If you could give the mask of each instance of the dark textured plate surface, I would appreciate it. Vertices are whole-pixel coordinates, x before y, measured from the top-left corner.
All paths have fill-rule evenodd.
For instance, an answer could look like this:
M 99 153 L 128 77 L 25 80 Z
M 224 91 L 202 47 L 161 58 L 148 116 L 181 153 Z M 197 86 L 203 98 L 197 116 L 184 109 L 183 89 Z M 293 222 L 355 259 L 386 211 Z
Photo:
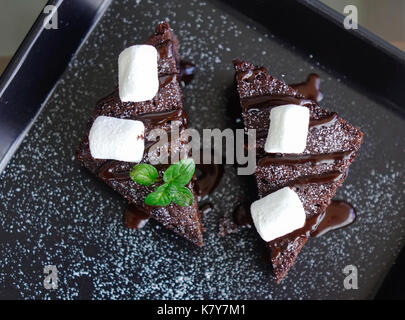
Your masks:
M 229 14 L 214 2 L 187 1 L 168 1 L 156 3 L 152 1 L 115 1 L 109 8 L 68 68 L 26 138 L 0 177 L 0 229 L 1 247 L 0 296 L 23 298 L 209 298 L 254 299 L 365 298 L 371 298 L 403 245 L 405 236 L 404 183 L 405 120 L 400 114 L 375 101 L 369 93 L 353 88 L 345 77 L 336 73 L 249 21 Z M 226 108 L 229 89 L 233 82 L 232 58 L 240 57 L 268 67 L 271 73 L 289 83 L 302 82 L 310 72 L 317 72 L 323 80 L 321 86 L 325 97 L 320 106 L 339 112 L 341 116 L 362 129 L 365 135 L 364 143 L 357 159 L 350 168 L 349 177 L 336 196 L 356 205 L 358 220 L 351 226 L 309 241 L 302 251 L 295 266 L 280 285 L 274 284 L 269 265 L 262 258 L 265 252 L 264 244 L 252 228 L 224 237 L 217 236 L 222 215 L 231 212 L 247 191 L 231 166 L 225 167 L 225 174 L 216 191 L 209 198 L 215 209 L 204 216 L 206 247 L 196 248 L 152 221 L 139 231 L 123 228 L 122 217 L 126 202 L 74 162 L 73 155 L 97 100 L 110 92 L 117 81 L 117 55 L 127 46 L 145 41 L 162 19 L 168 20 L 181 40 L 181 56 L 196 63 L 199 69 L 194 81 L 184 89 L 184 103 L 194 129 L 234 127 Z M 355 265 L 359 272 L 359 290 L 346 290 L 343 285 L 344 274 L 341 269 L 350 264 Z M 43 285 L 44 265 L 57 265 L 59 281 L 57 290 L 46 290 Z

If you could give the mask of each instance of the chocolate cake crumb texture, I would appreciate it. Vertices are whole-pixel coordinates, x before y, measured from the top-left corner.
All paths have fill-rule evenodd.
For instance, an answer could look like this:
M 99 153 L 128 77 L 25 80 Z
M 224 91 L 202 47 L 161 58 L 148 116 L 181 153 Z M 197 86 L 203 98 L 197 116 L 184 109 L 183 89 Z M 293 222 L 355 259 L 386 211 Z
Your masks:
M 142 211 L 147 211 L 151 217 L 160 222 L 167 228 L 199 246 L 203 246 L 203 229 L 201 221 L 201 215 L 198 209 L 197 200 L 198 191 L 195 184 L 195 177 L 186 186 L 194 193 L 194 200 L 192 205 L 184 207 L 178 206 L 172 203 L 165 207 L 153 207 L 145 205 L 144 201 L 148 193 L 153 192 L 153 187 L 148 187 L 137 184 L 129 177 L 129 171 L 136 164 L 118 161 L 95 159 L 91 156 L 89 145 L 89 132 L 92 125 L 98 116 L 110 116 L 124 119 L 139 120 L 145 124 L 145 145 L 153 145 L 154 141 L 149 141 L 148 136 L 151 130 L 158 129 L 170 132 L 171 126 L 176 126 L 180 133 L 188 127 L 188 117 L 184 110 L 182 102 L 182 94 L 179 82 L 180 65 L 179 48 L 179 41 L 167 22 L 161 22 L 146 43 L 154 46 L 157 50 L 159 58 L 158 62 L 159 90 L 155 97 L 151 100 L 140 102 L 121 102 L 117 89 L 106 97 L 99 100 L 88 124 L 88 130 L 76 151 L 76 160 L 82 165 L 124 197 Z M 181 152 L 188 141 L 179 140 L 167 144 L 169 156 L 176 152 Z M 141 163 L 150 163 L 149 152 L 146 146 Z M 168 165 L 156 166 L 161 177 Z
M 285 277 L 311 233 L 315 231 L 337 189 L 347 177 L 347 172 L 359 149 L 363 138 L 363 133 L 357 128 L 349 124 L 335 113 L 322 108 L 313 100 L 269 74 L 265 67 L 258 67 L 246 61 L 234 60 L 235 77 L 245 129 L 256 129 L 259 133 L 256 138 L 257 158 L 257 165 L 255 174 L 259 197 L 263 197 L 284 187 L 289 186 L 297 193 L 305 210 L 306 220 L 304 227 L 269 242 L 268 245 L 271 251 L 271 262 L 277 284 Z M 269 126 L 269 118 L 272 107 L 290 103 L 307 107 L 310 113 L 310 119 L 306 147 L 302 154 L 296 155 L 267 154 L 263 149 Z
M 248 21 L 233 17 L 213 4 L 195 0 L 155 2 L 142 0 L 113 2 L 69 66 L 21 146 L 0 177 L 0 231 L 1 247 L 0 296 L 43 299 L 70 298 L 139 299 L 143 298 L 182 299 L 190 298 L 249 299 L 368 298 L 390 266 L 404 242 L 404 163 L 393 156 L 392 145 L 401 153 L 405 149 L 403 120 L 371 98 L 352 88 L 349 79 L 334 73 L 318 63 L 317 58 L 301 52 Z M 280 285 L 274 284 L 268 264 L 259 257 L 263 243 L 252 227 L 222 238 L 217 235 L 222 217 L 229 217 L 247 190 L 232 166 L 225 166 L 224 176 L 216 190 L 208 199 L 214 209 L 202 217 L 205 228 L 204 248 L 197 248 L 151 220 L 140 230 L 127 229 L 121 221 L 127 202 L 75 162 L 72 156 L 86 129 L 86 121 L 92 114 L 95 101 L 109 92 L 117 83 L 117 56 L 126 46 L 146 40 L 154 27 L 166 17 L 180 40 L 182 58 L 197 64 L 198 71 L 194 79 L 184 90 L 184 105 L 189 116 L 189 128 L 225 128 L 235 125 L 226 108 L 234 74 L 231 61 L 237 56 L 260 65 L 272 66 L 269 72 L 287 83 L 300 83 L 313 71 L 322 78 L 323 105 L 361 128 L 366 138 L 346 181 L 335 197 L 356 205 L 358 219 L 352 226 L 310 240 L 301 252 L 294 267 Z M 359 290 L 344 290 L 342 269 L 349 264 L 357 265 L 359 272 Z M 43 286 L 43 267 L 49 264 L 56 265 L 59 271 L 58 290 L 46 290 Z

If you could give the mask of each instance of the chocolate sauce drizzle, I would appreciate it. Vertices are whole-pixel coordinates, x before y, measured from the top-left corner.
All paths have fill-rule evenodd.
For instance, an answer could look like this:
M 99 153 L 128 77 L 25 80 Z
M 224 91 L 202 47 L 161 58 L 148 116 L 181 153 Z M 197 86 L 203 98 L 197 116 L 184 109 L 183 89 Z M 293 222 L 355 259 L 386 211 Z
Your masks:
M 331 231 L 343 228 L 353 223 L 356 219 L 356 211 L 352 205 L 342 200 L 332 200 L 326 211 L 321 214 L 308 218 L 307 219 L 304 227 L 297 230 L 288 235 L 290 239 L 302 236 L 307 237 L 319 237 Z M 249 207 L 245 202 L 236 207 L 233 213 L 233 219 L 235 224 L 239 227 L 253 224 Z M 273 244 L 274 240 L 269 243 Z
M 306 80 L 306 81 L 300 83 L 288 85 L 297 91 L 303 96 L 307 99 L 313 100 L 314 101 L 319 102 L 323 99 L 323 95 L 320 91 L 320 79 L 319 75 L 313 73 L 309 75 L 308 76 Z
M 165 59 L 169 58 L 173 56 L 173 44 L 172 40 L 169 39 L 165 41 L 158 45 L 157 49 L 156 47 L 159 57 L 159 59 Z
M 186 85 L 187 85 L 192 81 L 194 77 L 196 72 L 196 65 L 188 61 L 182 60 L 181 60 L 179 64 L 179 74 L 175 74 L 165 75 L 159 76 L 159 82 L 160 88 L 161 88 L 165 87 L 175 79 L 177 81 L 182 82 Z
M 184 82 L 185 85 L 189 84 L 192 80 L 194 77 L 196 71 L 196 67 L 195 64 L 192 63 L 184 60 L 181 60 L 180 63 L 180 73 L 179 75 L 180 81 Z
M 351 224 L 355 221 L 357 216 L 356 211 L 352 205 L 342 200 L 332 200 L 330 204 L 327 208 L 325 213 L 319 225 L 315 231 L 311 233 L 311 237 L 318 237 L 327 233 L 330 231 L 343 228 Z
M 306 219 L 305 224 L 302 228 L 295 230 L 292 232 L 279 238 L 277 238 L 267 243 L 270 247 L 272 252 L 272 256 L 277 256 L 284 250 L 286 245 L 288 246 L 291 241 L 295 242 L 299 242 L 301 238 L 309 238 L 313 232 L 315 232 L 320 224 L 325 215 L 325 211 L 323 213 L 315 215 L 311 217 Z
M 337 121 L 338 117 L 336 113 L 335 112 L 331 112 L 329 115 L 322 117 L 318 119 L 311 119 L 309 123 L 309 128 L 313 127 L 317 128 L 322 127 L 327 127 L 331 126 Z
M 177 80 L 178 79 L 176 74 L 168 74 L 170 75 L 165 75 L 159 76 L 159 84 L 160 88 L 164 88 L 165 87 L 175 79 Z
M 293 181 L 287 184 L 290 185 L 288 186 L 294 187 L 307 184 L 324 184 L 336 182 L 343 178 L 345 174 L 346 173 L 342 173 L 339 171 L 332 171 L 330 172 L 326 172 L 322 174 L 316 175 L 310 175 L 299 177 Z
M 280 165 L 303 164 L 309 162 L 315 165 L 322 163 L 326 163 L 331 164 L 340 161 L 348 160 L 352 155 L 354 151 L 346 151 L 342 152 L 338 152 L 326 154 L 315 154 L 293 155 L 269 155 L 262 158 L 258 161 L 258 166 Z
M 120 161 L 112 160 L 108 160 L 99 168 L 97 173 L 99 178 L 103 180 L 112 180 L 110 179 L 119 180 L 125 180 L 130 178 L 129 175 L 129 170 L 125 170 L 120 172 L 113 172 L 114 169 L 122 163 Z
M 205 203 L 199 206 L 199 210 L 202 214 L 206 214 L 212 211 L 213 209 L 213 205 L 210 203 Z
M 233 219 L 234 223 L 238 226 L 243 226 L 250 225 L 254 224 L 251 216 L 250 209 L 249 205 L 247 203 L 243 203 L 238 205 L 237 206 L 233 212 Z
M 124 225 L 129 228 L 136 229 L 140 229 L 146 224 L 149 219 L 149 214 L 147 210 L 146 209 L 131 203 L 129 203 L 127 208 L 125 212 L 124 211 L 123 219 Z
M 197 172 L 196 177 L 197 175 L 198 195 L 199 199 L 203 199 L 207 196 L 216 188 L 220 181 L 222 177 L 223 173 L 223 166 L 220 164 L 216 164 L 213 163 L 209 164 L 196 164 Z
M 266 73 L 267 71 L 265 67 L 259 67 L 253 70 L 249 70 L 244 72 L 237 73 L 236 78 L 237 81 L 253 82 L 254 80 L 263 75 L 263 73 Z
M 187 124 L 186 115 L 184 110 L 182 108 L 168 111 L 153 112 L 149 113 L 138 114 L 132 119 L 141 121 L 148 127 L 154 127 L 162 125 L 170 121 L 181 121 L 185 127 Z
M 248 112 L 254 112 L 265 109 L 271 109 L 272 107 L 290 104 L 300 105 L 304 106 L 313 104 L 313 101 L 307 99 L 303 99 L 292 96 L 280 95 L 281 96 L 267 95 L 260 95 L 262 96 L 248 97 L 241 99 L 241 104 L 243 109 Z

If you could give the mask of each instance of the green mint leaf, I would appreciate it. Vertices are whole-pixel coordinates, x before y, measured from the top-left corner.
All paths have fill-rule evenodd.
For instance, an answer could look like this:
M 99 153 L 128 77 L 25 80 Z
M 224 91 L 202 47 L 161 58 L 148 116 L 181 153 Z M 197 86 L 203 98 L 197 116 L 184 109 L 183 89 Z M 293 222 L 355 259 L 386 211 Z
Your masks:
M 171 186 L 168 184 L 163 184 L 155 189 L 155 191 L 147 195 L 145 199 L 145 204 L 152 206 L 165 206 L 169 205 L 171 201 L 170 193 Z
M 137 164 L 131 169 L 129 174 L 131 178 L 131 179 L 140 184 L 145 186 L 149 186 L 153 184 L 158 176 L 158 172 L 157 172 L 156 168 L 151 165 L 147 164 Z
M 174 184 L 171 190 L 170 197 L 171 197 L 171 201 L 180 206 L 189 206 L 193 203 L 194 197 L 191 191 L 187 188 L 183 186 L 175 185 Z
M 158 187 L 145 198 L 145 204 L 152 206 L 167 206 L 172 202 L 180 206 L 189 206 L 194 202 L 194 197 L 191 191 L 187 188 L 185 186 L 192 178 L 195 171 L 195 164 L 192 158 L 182 160 L 177 163 L 170 166 L 164 173 L 163 179 L 166 183 Z M 138 164 L 131 169 L 130 176 L 134 181 L 142 185 L 149 186 L 156 182 L 158 175 L 156 168 L 147 164 Z
M 180 161 L 172 165 L 166 170 L 164 174 L 163 179 L 166 183 L 172 183 L 177 185 L 184 186 L 191 180 L 195 171 L 195 164 L 193 158 L 188 158 Z

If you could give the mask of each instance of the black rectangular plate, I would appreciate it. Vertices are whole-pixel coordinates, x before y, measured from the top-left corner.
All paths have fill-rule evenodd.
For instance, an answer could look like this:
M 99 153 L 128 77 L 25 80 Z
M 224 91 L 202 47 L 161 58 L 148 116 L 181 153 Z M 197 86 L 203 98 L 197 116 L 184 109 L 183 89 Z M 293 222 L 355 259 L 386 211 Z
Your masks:
M 404 96 L 404 60 L 402 54 L 364 31 L 344 31 L 333 15 L 318 3 L 279 1 L 277 5 L 261 1 L 249 1 L 249 7 L 238 1 L 233 2 L 233 8 L 217 1 L 114 1 L 68 66 L 21 145 L 0 176 L 0 229 L 1 249 L 0 298 L 62 298 L 185 299 L 189 298 L 238 299 L 362 299 L 373 298 L 404 243 L 405 227 L 404 184 L 405 116 L 399 105 Z M 122 213 L 127 205 L 122 198 L 75 163 L 73 155 L 97 100 L 111 92 L 117 81 L 117 56 L 124 47 L 146 40 L 160 20 L 168 20 L 181 41 L 181 56 L 197 64 L 198 72 L 192 83 L 184 89 L 184 103 L 190 117 L 190 126 L 196 128 L 224 128 L 234 125 L 226 109 L 230 89 L 233 83 L 232 58 L 241 58 L 267 67 L 270 72 L 288 83 L 303 81 L 310 72 L 317 72 L 323 80 L 321 86 L 325 97 L 320 106 L 339 112 L 341 116 L 362 129 L 365 139 L 358 158 L 351 167 L 349 177 L 336 196 L 356 205 L 358 220 L 351 226 L 308 241 L 294 267 L 280 285 L 274 284 L 269 264 L 261 259 L 265 251 L 264 244 L 251 227 L 223 238 L 218 236 L 219 221 L 224 214 L 229 213 L 247 192 L 232 166 L 226 166 L 224 176 L 217 189 L 209 198 L 215 209 L 204 217 L 206 247 L 196 248 L 152 221 L 139 231 L 127 229 L 122 225 Z M 345 290 L 343 267 L 354 264 L 358 269 L 360 287 L 356 290 Z M 45 265 L 56 265 L 60 282 L 56 290 L 46 290 L 43 285 Z M 348 38 L 355 50 L 350 56 L 343 45 Z M 26 81 L 36 82 L 33 74 L 25 73 Z M 307 29 L 304 20 L 313 27 Z M 237 10 L 249 15 L 252 21 Z M 41 50 L 48 50 L 45 43 Z

